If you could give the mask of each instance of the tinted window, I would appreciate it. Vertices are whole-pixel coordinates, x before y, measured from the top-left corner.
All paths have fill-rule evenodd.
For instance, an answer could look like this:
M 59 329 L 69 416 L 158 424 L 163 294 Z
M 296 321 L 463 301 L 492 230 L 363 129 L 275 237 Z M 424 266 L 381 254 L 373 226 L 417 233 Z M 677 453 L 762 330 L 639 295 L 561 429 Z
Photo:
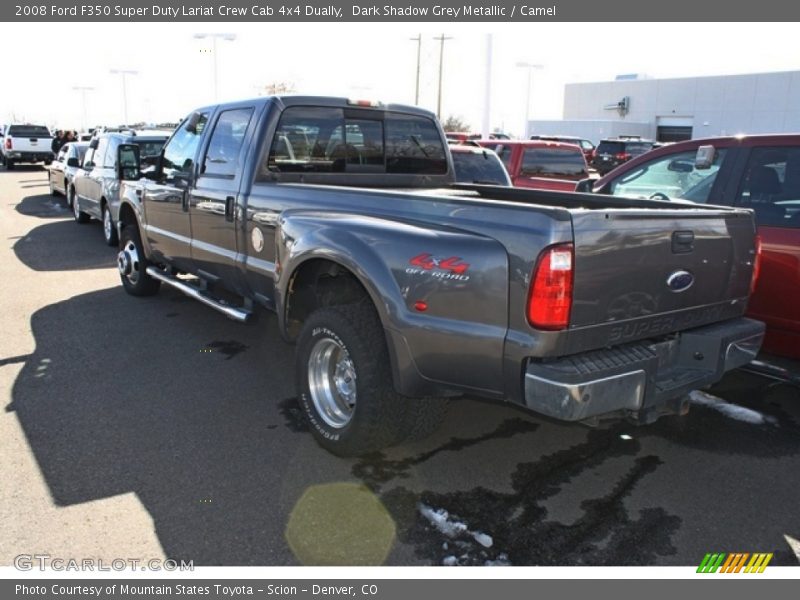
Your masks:
M 531 148 L 525 150 L 520 174 L 524 176 L 578 179 L 586 177 L 587 173 L 584 156 L 578 148 L 573 149 L 559 148 Z
M 735 204 L 753 209 L 758 224 L 770 226 L 800 228 L 800 148 L 796 147 L 753 148 Z
M 140 147 L 140 157 L 150 157 L 159 155 L 166 141 L 166 140 L 147 141 L 135 139 L 131 141 Z
M 503 185 L 510 185 L 508 174 L 497 156 L 488 150 L 481 152 L 453 152 L 452 156 L 455 170 L 456 181 L 460 182 L 471 183 Z
M 387 173 L 402 173 L 443 174 L 447 172 L 447 163 L 446 152 L 438 130 L 433 121 L 426 118 L 407 115 L 390 115 L 385 122 L 386 152 L 386 167 Z
M 624 150 L 624 145 L 622 142 L 614 141 L 601 141 L 597 148 L 597 154 L 613 154 L 622 153 Z
M 332 108 L 297 107 L 284 110 L 271 146 L 267 165 L 269 170 L 277 172 L 425 173 L 446 173 L 447 161 L 444 147 L 437 128 L 432 120 L 419 117 L 376 113 Z
M 44 126 L 26 125 L 13 125 L 9 127 L 6 135 L 20 137 L 52 137 L 48 129 Z
M 207 114 L 202 114 L 193 132 L 186 130 L 187 119 L 177 130 L 164 149 L 164 154 L 162 164 L 163 173 L 167 181 L 178 179 L 185 179 L 192 174 L 196 153 L 201 135 L 207 121 Z
M 239 166 L 239 157 L 245 135 L 253 112 L 253 108 L 244 108 L 222 112 L 216 123 L 203 164 L 203 173 L 207 175 L 214 175 L 230 177 L 234 176 Z
M 709 169 L 695 169 L 694 165 L 696 154 L 694 150 L 663 156 L 641 165 L 612 181 L 610 185 L 611 194 L 635 198 L 671 199 L 678 198 L 700 203 L 706 203 L 726 153 L 725 149 L 716 150 L 714 162 Z
M 633 156 L 637 156 L 642 154 L 652 149 L 653 145 L 652 143 L 642 142 L 625 142 L 625 151 Z

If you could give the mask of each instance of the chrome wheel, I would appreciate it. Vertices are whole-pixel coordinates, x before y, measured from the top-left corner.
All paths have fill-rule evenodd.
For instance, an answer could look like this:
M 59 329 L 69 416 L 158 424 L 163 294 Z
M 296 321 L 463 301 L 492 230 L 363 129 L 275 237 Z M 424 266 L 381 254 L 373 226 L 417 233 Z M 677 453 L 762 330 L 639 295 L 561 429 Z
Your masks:
M 140 270 L 141 264 L 137 248 L 133 241 L 128 240 L 122 249 L 118 254 L 118 268 L 120 275 L 128 280 L 131 284 L 135 286 L 139 280 L 141 274 Z
M 323 420 L 330 426 L 337 429 L 345 426 L 352 420 L 356 403 L 356 373 L 355 366 L 347 350 L 336 340 L 327 337 L 317 341 L 310 354 L 308 362 L 308 373 L 309 391 L 316 410 Z
M 105 240 L 110 243 L 113 237 L 113 228 L 114 226 L 111 217 L 110 212 L 105 206 L 103 209 L 103 225 Z

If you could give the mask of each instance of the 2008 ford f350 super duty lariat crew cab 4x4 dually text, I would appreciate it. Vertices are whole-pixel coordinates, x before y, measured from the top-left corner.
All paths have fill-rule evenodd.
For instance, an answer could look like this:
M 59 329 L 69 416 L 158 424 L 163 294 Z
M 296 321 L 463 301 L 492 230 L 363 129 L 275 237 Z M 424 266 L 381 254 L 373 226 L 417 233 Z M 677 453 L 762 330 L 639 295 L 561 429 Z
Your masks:
M 314 97 L 269 97 L 197 109 L 177 128 L 154 165 L 141 171 L 136 145 L 120 145 L 116 164 L 122 184 L 118 226 L 120 242 L 119 268 L 124 288 L 134 296 L 149 295 L 166 283 L 237 320 L 246 320 L 259 305 L 276 312 L 281 333 L 296 346 L 296 383 L 300 404 L 319 444 L 339 455 L 361 454 L 428 433 L 442 416 L 448 397 L 464 393 L 513 402 L 556 419 L 579 422 L 620 415 L 647 424 L 660 414 L 683 412 L 688 391 L 711 383 L 756 356 L 763 336 L 763 324 L 742 317 L 757 269 L 758 252 L 752 214 L 747 210 L 501 187 L 453 184 L 452 163 L 443 132 L 432 114 L 419 108 Z

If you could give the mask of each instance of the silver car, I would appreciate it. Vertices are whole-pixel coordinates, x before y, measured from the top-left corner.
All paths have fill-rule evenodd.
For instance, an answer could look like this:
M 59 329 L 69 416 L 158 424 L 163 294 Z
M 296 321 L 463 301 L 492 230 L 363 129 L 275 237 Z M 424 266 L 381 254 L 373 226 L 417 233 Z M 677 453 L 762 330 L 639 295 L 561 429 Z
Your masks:
M 54 195 L 59 194 L 68 197 L 68 190 L 90 144 L 79 142 L 71 142 L 66 144 L 60 149 L 52 163 L 47 167 L 48 171 L 50 195 Z M 67 197 L 67 204 L 71 207 L 71 202 Z
M 151 131 L 137 132 L 123 132 L 103 133 L 89 143 L 89 147 L 68 191 L 68 199 L 73 210 L 75 221 L 79 223 L 86 223 L 92 218 L 102 221 L 105 242 L 112 247 L 118 242 L 116 225 L 119 209 L 119 181 L 116 175 L 117 150 L 120 144 L 135 144 L 139 146 L 142 162 L 153 161 L 159 154 L 170 134 L 160 131 Z

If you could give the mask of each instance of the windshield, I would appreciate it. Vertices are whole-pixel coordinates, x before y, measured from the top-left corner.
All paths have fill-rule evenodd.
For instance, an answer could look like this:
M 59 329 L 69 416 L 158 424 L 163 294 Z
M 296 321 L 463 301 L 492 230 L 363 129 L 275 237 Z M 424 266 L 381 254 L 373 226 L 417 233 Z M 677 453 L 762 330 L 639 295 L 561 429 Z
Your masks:
M 140 156 L 143 157 L 159 155 L 166 141 L 167 140 L 151 140 L 147 141 L 141 140 L 142 141 L 133 140 L 133 142 L 140 147 Z
M 453 152 L 452 156 L 455 170 L 456 181 L 466 183 L 491 184 L 509 186 L 510 182 L 506 171 L 499 159 L 494 153 L 487 151 L 482 152 Z

